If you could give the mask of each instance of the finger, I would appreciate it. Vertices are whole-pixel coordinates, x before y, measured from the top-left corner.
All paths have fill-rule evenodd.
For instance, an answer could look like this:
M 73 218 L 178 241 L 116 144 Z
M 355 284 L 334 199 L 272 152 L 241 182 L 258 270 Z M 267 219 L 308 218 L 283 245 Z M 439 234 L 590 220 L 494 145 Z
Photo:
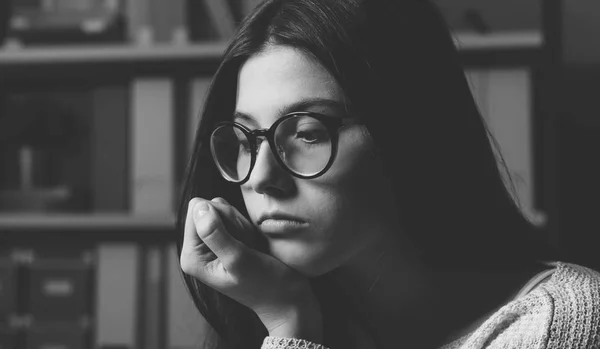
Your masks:
M 188 206 L 184 228 L 184 238 L 182 250 L 188 247 L 194 247 L 203 242 L 202 241 L 197 234 L 193 214 L 193 207 L 199 202 L 204 199 L 196 198 L 189 200 Z
M 224 199 L 220 197 L 216 197 L 211 200 L 213 207 L 215 207 L 223 219 L 227 222 L 232 222 L 237 229 L 248 230 L 254 229 L 253 224 L 243 215 L 239 211 L 239 210 L 230 204 Z
M 192 210 L 197 234 L 200 239 L 211 249 L 225 267 L 231 265 L 238 260 L 246 247 L 241 243 L 230 235 L 225 228 L 218 212 L 213 206 L 214 203 L 206 201 L 199 201 L 194 206 Z
M 227 230 L 232 236 L 246 245 L 254 249 L 265 252 L 265 242 L 261 237 L 256 228 L 237 208 L 231 205 L 223 198 L 218 197 L 211 200 L 214 206 L 219 212 Z

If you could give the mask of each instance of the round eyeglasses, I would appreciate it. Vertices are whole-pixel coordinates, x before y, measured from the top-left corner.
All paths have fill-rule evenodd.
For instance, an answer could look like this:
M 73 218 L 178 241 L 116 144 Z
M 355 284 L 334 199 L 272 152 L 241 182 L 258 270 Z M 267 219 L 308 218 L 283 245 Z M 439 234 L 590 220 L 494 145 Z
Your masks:
M 337 154 L 339 131 L 342 127 L 356 123 L 352 117 L 333 117 L 311 112 L 295 112 L 284 116 L 279 119 L 268 129 L 261 129 L 251 130 L 245 126 L 235 122 L 226 121 L 217 124 L 211 135 L 210 146 L 213 159 L 222 176 L 228 181 L 243 184 L 250 178 L 250 174 L 256 162 L 257 152 L 263 140 L 266 139 L 275 158 L 279 165 L 290 174 L 299 178 L 308 179 L 315 178 L 325 173 L 331 166 Z

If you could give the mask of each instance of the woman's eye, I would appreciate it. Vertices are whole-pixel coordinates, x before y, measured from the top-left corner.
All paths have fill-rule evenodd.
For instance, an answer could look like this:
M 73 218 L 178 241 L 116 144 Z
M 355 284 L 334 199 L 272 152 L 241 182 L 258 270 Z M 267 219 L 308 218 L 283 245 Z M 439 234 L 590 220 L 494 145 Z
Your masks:
M 304 142 L 311 143 L 315 143 L 321 141 L 326 140 L 326 132 L 322 130 L 305 130 L 301 131 L 297 131 L 296 138 L 303 140 Z
M 249 153 L 251 152 L 251 148 L 249 142 L 247 141 L 239 141 L 239 145 L 240 149 L 244 152 Z

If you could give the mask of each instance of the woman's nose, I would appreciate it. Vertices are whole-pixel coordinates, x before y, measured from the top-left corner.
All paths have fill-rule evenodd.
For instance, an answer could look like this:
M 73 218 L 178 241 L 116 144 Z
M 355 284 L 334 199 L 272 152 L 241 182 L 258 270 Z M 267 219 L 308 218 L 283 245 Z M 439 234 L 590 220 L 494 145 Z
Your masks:
M 275 195 L 282 195 L 289 191 L 293 182 L 290 175 L 280 166 L 271 150 L 268 142 L 264 140 L 257 145 L 256 161 L 249 178 L 248 183 L 256 193 Z

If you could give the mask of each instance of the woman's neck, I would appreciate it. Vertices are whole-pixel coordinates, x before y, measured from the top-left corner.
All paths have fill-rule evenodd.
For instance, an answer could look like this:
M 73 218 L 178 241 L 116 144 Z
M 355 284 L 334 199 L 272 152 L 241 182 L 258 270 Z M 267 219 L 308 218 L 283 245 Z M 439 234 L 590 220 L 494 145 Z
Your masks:
M 358 318 L 358 322 L 372 334 L 376 343 L 385 343 L 394 340 L 396 347 L 405 341 L 411 342 L 408 337 L 418 329 L 418 324 L 430 318 L 429 311 L 425 311 L 436 299 L 434 280 L 430 279 L 430 273 L 424 269 L 413 251 L 408 248 L 409 244 L 403 244 L 390 238 L 386 238 L 376 242 L 364 250 L 345 265 L 339 268 L 331 275 L 333 284 L 347 302 Z
M 372 334 L 376 343 L 385 348 L 396 348 L 404 345 L 413 348 L 438 346 L 458 333 L 463 334 L 465 330 L 477 324 L 489 314 L 508 301 L 515 291 L 535 273 L 539 271 L 540 266 L 524 265 L 522 269 L 509 272 L 497 272 L 481 269 L 435 271 L 428 268 L 419 260 L 416 253 L 400 242 L 389 239 L 382 239 L 363 251 L 347 264 L 332 273 L 332 281 L 359 317 L 361 322 Z

